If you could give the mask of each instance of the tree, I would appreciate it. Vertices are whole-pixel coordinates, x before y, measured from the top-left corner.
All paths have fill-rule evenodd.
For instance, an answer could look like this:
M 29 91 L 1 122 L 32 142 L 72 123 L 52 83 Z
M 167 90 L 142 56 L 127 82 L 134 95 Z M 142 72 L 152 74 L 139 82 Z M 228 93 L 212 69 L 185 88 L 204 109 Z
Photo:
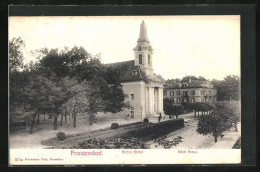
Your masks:
M 196 118 L 197 111 L 198 113 L 198 117 L 199 115 L 200 110 L 201 112 L 201 107 L 200 102 L 196 102 L 194 103 L 190 103 L 186 106 L 188 106 L 187 109 L 190 109 L 194 111 L 194 118 Z
M 53 129 L 57 130 L 57 118 L 61 115 L 61 126 L 63 121 L 63 117 L 65 114 L 65 123 L 67 113 L 72 114 L 74 119 L 74 125 L 76 128 L 76 117 L 80 114 L 89 116 L 90 125 L 91 125 L 97 112 L 108 112 L 115 113 L 121 111 L 121 108 L 128 105 L 124 102 L 125 98 L 119 78 L 120 74 L 115 70 L 107 69 L 102 65 L 98 56 L 93 57 L 81 47 L 75 47 L 71 49 L 66 48 L 60 51 L 57 49 L 53 49 L 49 50 L 45 48 L 34 52 L 34 54 L 38 59 L 38 61 L 25 65 L 23 70 L 12 70 L 10 73 L 10 106 L 22 108 L 24 112 L 33 112 L 28 114 L 28 119 L 31 119 L 31 126 L 30 133 L 32 133 L 36 116 L 38 115 L 37 123 L 39 123 L 39 115 L 49 113 L 49 116 L 54 117 L 53 125 Z M 12 112 L 10 119 L 18 113 Z
M 173 113 L 176 117 L 176 119 L 178 119 L 178 115 L 180 115 L 184 113 L 184 109 L 182 105 L 176 104 L 178 105 L 173 105 Z
M 236 75 L 229 75 L 225 77 L 224 80 L 220 80 L 220 81 L 215 79 L 211 81 L 217 90 L 217 100 L 220 101 L 231 101 L 233 100 L 238 101 L 240 98 L 240 77 Z
M 61 86 L 57 85 L 57 81 L 55 81 L 55 78 L 50 77 L 48 78 L 38 73 L 31 75 L 30 81 L 27 88 L 28 89 L 27 93 L 28 97 L 28 101 L 27 104 L 31 107 L 35 107 L 30 109 L 39 115 L 48 111 L 54 116 L 54 129 L 57 129 L 57 120 L 58 112 L 57 110 L 60 103 L 64 97 L 64 93 L 61 90 Z M 35 118 L 34 117 L 32 122 L 33 124 Z M 30 127 L 33 128 L 33 125 Z
M 194 118 L 196 118 L 197 111 L 198 113 L 198 118 L 199 116 L 199 112 L 203 112 L 201 113 L 204 114 L 207 112 L 208 113 L 213 110 L 215 109 L 215 105 L 212 103 L 197 102 L 193 103 L 188 104 L 187 109 L 195 110 L 194 111 Z
M 89 105 L 88 95 L 87 94 L 90 90 L 89 82 L 88 84 L 85 80 L 85 82 L 78 82 L 75 78 L 71 78 L 67 77 L 62 80 L 64 87 L 63 91 L 65 91 L 67 96 L 67 100 L 63 103 L 61 109 L 72 115 L 73 119 L 73 127 L 77 128 L 76 127 L 76 120 L 78 115 L 85 115 L 87 111 L 87 109 Z
M 191 76 L 187 76 L 183 77 L 184 78 L 180 81 L 184 81 L 188 82 L 190 78 L 191 80 L 195 80 L 199 79 L 195 76 L 189 75 Z
M 199 76 L 198 75 L 197 80 L 202 81 L 206 81 L 206 80 L 203 76 Z
M 173 99 L 168 98 L 164 98 L 163 101 L 163 109 L 165 114 L 170 116 L 169 117 L 169 118 L 173 117 L 171 116 L 174 115 L 173 104 L 173 102 L 174 104 Z
M 206 135 L 210 135 L 214 136 L 215 140 L 216 143 L 217 141 L 217 137 L 221 137 L 223 132 L 231 128 L 231 125 L 229 121 L 228 117 L 225 116 L 225 111 L 224 111 L 221 109 L 217 109 L 209 114 L 208 114 L 200 116 L 197 127 L 197 130 L 196 130 L 199 134 Z
M 103 72 L 103 76 L 105 83 L 103 83 L 103 87 L 99 90 L 102 92 L 100 92 L 103 102 L 104 107 L 103 111 L 106 112 L 116 113 L 121 111 L 123 107 L 127 107 L 129 105 L 124 101 L 126 97 L 126 96 L 123 91 L 122 86 L 120 82 L 120 72 L 114 69 L 107 69 Z
M 237 124 L 240 120 L 241 113 L 240 108 L 240 102 L 238 101 L 226 101 L 222 102 L 218 102 L 216 105 L 216 106 L 218 109 L 222 109 L 225 113 L 224 115 L 229 119 L 232 125 L 233 127 L 234 125 L 235 131 L 238 131 L 237 126 Z
M 9 43 L 9 69 L 11 72 L 18 71 L 18 70 L 23 68 L 23 61 L 24 59 L 22 49 L 25 45 L 23 40 L 19 37 L 17 38 L 13 38 Z

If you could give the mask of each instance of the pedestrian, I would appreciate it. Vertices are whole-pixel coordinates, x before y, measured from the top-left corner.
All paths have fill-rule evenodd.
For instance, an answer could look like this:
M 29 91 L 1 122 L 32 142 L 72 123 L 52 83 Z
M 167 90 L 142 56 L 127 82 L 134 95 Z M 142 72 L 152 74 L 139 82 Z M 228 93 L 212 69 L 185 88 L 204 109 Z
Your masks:
M 159 123 L 162 117 L 161 112 L 158 119 Z

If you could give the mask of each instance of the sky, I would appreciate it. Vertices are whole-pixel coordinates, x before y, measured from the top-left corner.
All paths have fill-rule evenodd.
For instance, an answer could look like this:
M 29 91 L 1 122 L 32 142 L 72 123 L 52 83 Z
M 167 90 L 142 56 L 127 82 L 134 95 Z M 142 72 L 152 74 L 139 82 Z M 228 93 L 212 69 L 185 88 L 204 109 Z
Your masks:
M 144 20 L 146 24 L 148 38 L 153 49 L 153 64 L 154 72 L 161 75 L 164 79 L 181 78 L 188 75 L 202 76 L 208 79 L 222 79 L 227 75 L 233 74 L 240 76 L 240 15 L 223 15 L 179 16 L 96 16 L 46 17 L 42 16 L 36 17 L 9 17 L 9 40 L 15 37 L 20 37 L 25 41 L 24 54 L 26 62 L 36 59 L 29 52 L 43 48 L 57 48 L 62 49 L 66 46 L 70 48 L 77 46 L 82 46 L 86 50 L 93 55 L 101 53 L 101 62 L 106 63 L 134 60 L 134 53 L 133 49 L 137 44 L 137 40 L 139 36 L 141 22 Z

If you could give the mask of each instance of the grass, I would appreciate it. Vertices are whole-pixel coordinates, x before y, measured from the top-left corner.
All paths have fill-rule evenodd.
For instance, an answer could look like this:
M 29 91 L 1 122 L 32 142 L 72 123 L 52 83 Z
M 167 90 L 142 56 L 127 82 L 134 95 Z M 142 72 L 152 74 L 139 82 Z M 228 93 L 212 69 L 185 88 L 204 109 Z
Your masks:
M 82 142 L 90 138 L 96 137 L 99 138 L 103 139 L 115 137 L 116 135 L 121 134 L 129 130 L 132 130 L 142 125 L 145 125 L 141 122 L 138 122 L 134 123 L 122 125 L 117 129 L 110 129 L 110 127 L 105 128 L 97 130 L 84 132 L 75 134 L 68 134 L 66 140 L 62 141 L 59 141 L 56 137 L 48 139 L 42 141 L 40 142 L 44 145 L 51 146 L 55 148 L 69 148 L 74 146 L 81 142 Z
M 184 126 L 184 120 L 182 119 L 175 119 L 153 124 L 154 123 L 145 123 L 139 122 L 125 125 L 121 125 L 118 129 L 111 129 L 109 128 L 92 131 L 76 134 L 68 135 L 66 140 L 62 141 L 60 141 L 56 138 L 52 138 L 45 140 L 42 141 L 42 144 L 46 145 L 51 146 L 55 149 L 63 149 L 75 147 L 79 144 L 85 141 L 93 138 L 97 138 L 102 140 L 111 139 L 121 138 L 125 139 L 130 138 L 136 138 L 140 140 L 141 141 L 147 141 L 170 133 Z

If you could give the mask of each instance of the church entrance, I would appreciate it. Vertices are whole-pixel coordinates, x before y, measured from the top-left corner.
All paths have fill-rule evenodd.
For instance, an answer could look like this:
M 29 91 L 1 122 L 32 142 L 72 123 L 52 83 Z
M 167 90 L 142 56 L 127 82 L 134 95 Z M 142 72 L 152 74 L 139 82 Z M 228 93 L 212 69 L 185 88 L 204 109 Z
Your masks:
M 163 109 L 163 91 L 161 87 L 147 87 L 146 102 L 147 102 L 146 107 L 147 108 L 146 113 L 154 115 L 157 114 L 157 115 L 161 112 L 163 112 L 162 107 Z

